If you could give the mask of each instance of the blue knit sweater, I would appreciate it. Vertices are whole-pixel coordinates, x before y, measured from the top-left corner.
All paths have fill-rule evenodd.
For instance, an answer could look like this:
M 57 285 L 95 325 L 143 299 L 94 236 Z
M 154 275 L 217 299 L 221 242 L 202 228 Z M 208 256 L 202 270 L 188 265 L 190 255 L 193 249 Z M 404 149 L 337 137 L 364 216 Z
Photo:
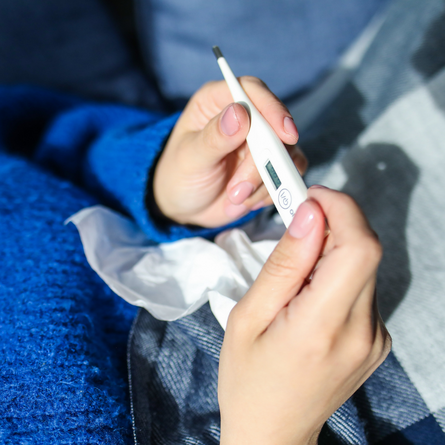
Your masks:
M 144 206 L 144 196 L 150 179 L 148 173 L 177 119 L 177 114 L 170 117 L 122 106 L 85 104 L 74 98 L 27 87 L 4 88 L 0 89 L 0 325 L 2 336 L 0 362 L 2 393 L 0 400 L 0 443 L 35 443 L 50 444 L 81 443 L 121 444 L 132 440 L 125 356 L 127 336 L 136 310 L 112 293 L 90 268 L 84 256 L 78 234 L 73 226 L 63 226 L 64 220 L 75 212 L 100 200 L 130 214 L 154 241 L 168 241 L 191 235 L 212 236 L 217 230 L 191 229 L 174 225 L 163 226 L 155 223 Z

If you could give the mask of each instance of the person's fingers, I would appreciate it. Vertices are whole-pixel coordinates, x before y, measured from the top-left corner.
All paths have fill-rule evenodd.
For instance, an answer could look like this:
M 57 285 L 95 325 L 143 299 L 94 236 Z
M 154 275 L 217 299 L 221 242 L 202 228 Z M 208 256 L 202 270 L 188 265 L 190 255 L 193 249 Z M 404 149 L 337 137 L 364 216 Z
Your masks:
M 331 232 L 334 236 L 335 245 L 340 246 L 346 243 L 350 244 L 354 244 L 355 239 L 367 236 L 376 239 L 376 235 L 370 226 L 364 214 L 354 200 L 346 194 L 330 189 L 320 185 L 316 185 L 308 188 L 308 196 L 316 200 L 323 209 Z
M 229 199 L 225 199 L 223 205 L 224 214 L 230 219 L 229 222 L 231 222 L 242 217 L 246 215 L 250 210 L 247 206 L 243 204 L 237 205 L 231 203 Z
M 187 156 L 194 156 L 198 151 L 200 161 L 205 169 L 211 163 L 219 162 L 224 156 L 238 148 L 243 142 L 248 133 L 249 125 L 248 112 L 239 104 L 232 104 L 228 106 L 233 99 L 225 81 L 208 83 L 198 91 L 192 99 L 181 117 L 181 123 L 182 133 L 189 132 L 187 146 L 195 148 L 192 154 L 183 152 Z M 298 132 L 289 112 L 282 102 L 274 95 L 262 81 L 254 77 L 245 76 L 239 79 L 246 92 L 259 111 L 263 114 L 279 137 L 285 143 L 300 173 L 306 169 L 307 161 L 300 149 L 292 147 L 298 140 Z M 259 188 L 262 182 L 249 151 L 243 150 L 244 159 L 232 160 L 232 167 L 236 170 L 227 187 L 227 194 L 233 205 L 240 205 Z M 250 204 L 255 207 L 258 202 L 251 200 Z
M 363 214 L 355 202 L 347 195 L 324 188 L 311 188 L 308 195 L 317 201 L 322 207 L 331 232 L 329 236 L 334 243 L 329 252 L 325 254 L 311 281 L 302 292 L 302 298 L 312 300 L 311 306 L 315 311 L 319 311 L 317 318 L 321 324 L 331 324 L 333 327 L 345 322 L 362 293 L 367 286 L 371 289 L 370 280 L 374 277 L 382 255 L 381 246 Z M 370 304 L 373 292 L 369 291 L 363 305 Z
M 262 180 L 253 160 L 250 150 L 246 147 L 244 154 L 244 158 L 238 166 L 228 183 L 226 189 L 227 195 L 229 199 L 233 204 L 238 205 L 243 204 L 247 205 L 246 200 L 253 195 L 262 184 Z
M 229 200 L 236 205 L 244 204 L 249 208 L 256 208 L 256 205 L 267 197 L 267 192 L 262 185 L 262 180 L 257 168 L 253 160 L 250 150 L 247 149 L 244 154 L 244 158 L 237 168 L 227 185 L 226 189 Z M 305 172 L 308 164 L 306 157 L 298 146 L 285 146 L 301 175 Z M 270 204 L 272 200 L 267 200 L 266 205 Z
M 384 360 L 390 352 L 392 341 L 384 323 L 378 311 L 377 302 L 375 298 L 372 301 L 372 314 L 358 314 L 349 321 L 338 340 L 344 343 L 345 347 L 344 349 L 347 354 L 353 352 L 352 362 L 363 362 L 363 373 L 362 377 L 358 382 L 359 386 L 367 379 Z
M 297 143 L 299 137 L 297 128 L 289 111 L 285 105 L 272 93 L 264 82 L 257 78 L 249 76 L 242 76 L 239 80 L 244 90 L 260 113 L 262 114 L 269 123 L 280 138 L 286 144 L 293 145 Z
M 266 329 L 278 313 L 298 292 L 317 261 L 324 240 L 324 215 L 319 205 L 314 200 L 309 200 L 300 205 L 290 226 L 266 262 L 250 290 L 234 308 L 229 318 L 229 324 L 231 320 L 243 319 L 242 323 L 232 322 L 237 327 L 243 326 L 248 334 L 253 336 L 258 335 Z
M 264 184 L 260 184 L 262 185 L 256 190 L 252 196 L 247 199 L 244 203 L 244 205 L 252 210 L 256 210 L 263 207 L 273 204 L 272 198 L 270 196 Z
M 233 204 L 231 200 L 227 199 L 224 203 L 224 210 L 226 215 L 233 219 L 237 219 L 243 216 L 250 211 L 254 211 L 273 204 L 272 199 L 263 183 L 250 197 L 240 204 Z
M 271 125 L 274 130 L 280 138 L 286 144 L 293 145 L 297 143 L 298 139 L 298 131 L 291 115 L 287 108 L 269 89 L 266 84 L 256 77 L 248 76 L 242 76 L 239 80 L 243 88 L 255 106 Z M 210 82 L 203 86 L 193 97 L 184 111 L 184 118 L 183 123 L 185 128 L 189 131 L 199 131 L 204 128 L 207 122 L 234 100 L 225 81 L 218 81 L 216 82 Z
M 376 285 L 376 270 L 371 276 L 365 285 L 362 291 L 356 300 L 352 307 L 348 318 L 348 322 L 352 325 L 360 323 L 360 319 L 366 317 L 369 319 L 375 319 L 374 315 L 376 307 L 375 301 L 376 301 L 375 293 Z
M 191 133 L 183 149 L 183 155 L 193 157 L 194 169 L 205 168 L 211 167 L 218 163 L 226 156 L 231 153 L 244 144 L 249 128 L 249 117 L 247 112 L 242 105 L 234 103 L 225 108 L 222 112 L 209 121 L 202 131 Z
M 391 338 L 388 332 L 379 312 L 375 284 L 376 286 L 376 274 L 368 282 L 353 307 L 347 323 L 346 329 L 343 335 L 346 339 L 354 337 L 362 340 L 362 349 L 368 349 L 368 367 L 371 374 L 381 363 L 388 354 L 391 348 Z
M 360 240 L 356 239 L 356 246 L 344 246 L 334 249 L 327 255 L 323 257 L 323 261 L 317 269 L 310 283 L 303 289 L 301 297 L 312 301 L 311 306 L 316 314 L 319 324 L 324 326 L 329 325 L 334 329 L 345 322 L 349 318 L 351 311 L 367 284 L 371 276 L 375 273 L 380 257 L 377 245 L 367 239 Z
M 225 81 L 211 81 L 202 86 L 192 97 L 187 104 L 180 118 L 182 127 L 184 132 L 197 132 L 202 130 L 213 117 L 217 115 L 230 104 L 233 102 L 233 98 Z

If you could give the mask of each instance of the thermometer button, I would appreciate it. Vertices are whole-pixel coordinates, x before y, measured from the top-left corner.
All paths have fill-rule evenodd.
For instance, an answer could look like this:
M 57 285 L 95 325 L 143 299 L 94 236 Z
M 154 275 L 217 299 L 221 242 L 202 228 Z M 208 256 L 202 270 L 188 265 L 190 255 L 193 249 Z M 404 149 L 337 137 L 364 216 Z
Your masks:
M 278 201 L 280 206 L 284 209 L 288 209 L 290 206 L 292 202 L 292 198 L 290 193 L 287 189 L 283 189 L 279 192 L 278 197 Z

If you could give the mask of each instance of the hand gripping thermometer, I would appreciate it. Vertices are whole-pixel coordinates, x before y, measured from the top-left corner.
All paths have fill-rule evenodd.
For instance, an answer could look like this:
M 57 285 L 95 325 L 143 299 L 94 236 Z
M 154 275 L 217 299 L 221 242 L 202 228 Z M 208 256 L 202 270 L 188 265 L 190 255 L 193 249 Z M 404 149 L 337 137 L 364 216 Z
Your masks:
M 214 46 L 213 51 L 234 100 L 244 106 L 250 115 L 250 129 L 246 139 L 255 164 L 276 208 L 280 215 L 286 227 L 288 227 L 300 204 L 307 199 L 307 188 L 285 147 L 270 125 L 252 103 L 238 81 L 218 47 Z

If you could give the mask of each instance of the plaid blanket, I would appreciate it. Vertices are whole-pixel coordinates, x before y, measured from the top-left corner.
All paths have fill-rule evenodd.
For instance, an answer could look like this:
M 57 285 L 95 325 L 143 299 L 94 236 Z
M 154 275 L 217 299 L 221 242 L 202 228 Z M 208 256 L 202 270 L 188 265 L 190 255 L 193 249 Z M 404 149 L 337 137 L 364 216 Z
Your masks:
M 321 435 L 320 444 L 403 444 L 434 445 L 445 444 L 445 250 L 445 201 L 442 195 L 445 185 L 445 14 L 445 6 L 442 0 L 401 0 L 393 3 L 380 30 L 359 67 L 336 100 L 301 142 L 313 166 L 307 177 L 308 183 L 319 182 L 352 195 L 361 205 L 379 236 L 385 251 L 378 277 L 378 292 L 380 308 L 393 339 L 393 351 L 385 362 L 363 386 L 330 418 Z M 217 368 L 223 333 L 206 304 L 197 312 L 181 320 L 169 323 L 158 321 L 142 310 L 135 321 L 129 341 L 128 357 L 135 442 L 139 444 L 210 444 L 219 442 L 219 416 L 217 402 Z

